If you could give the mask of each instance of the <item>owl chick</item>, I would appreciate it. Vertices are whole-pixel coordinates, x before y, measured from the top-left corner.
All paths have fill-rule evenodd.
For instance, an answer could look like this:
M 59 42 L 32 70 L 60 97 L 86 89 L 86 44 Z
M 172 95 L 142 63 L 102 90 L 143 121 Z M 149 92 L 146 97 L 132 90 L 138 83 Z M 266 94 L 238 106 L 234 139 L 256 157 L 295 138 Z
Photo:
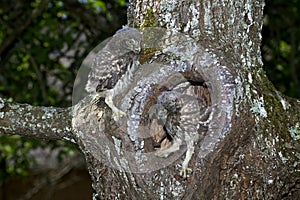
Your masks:
M 171 138 L 171 145 L 166 148 L 162 148 L 156 151 L 156 155 L 160 157 L 168 157 L 172 153 L 178 151 L 183 141 L 185 141 L 187 145 L 187 149 L 180 173 L 182 177 L 186 178 L 188 167 L 189 162 L 194 152 L 194 146 L 197 141 L 203 137 L 204 137 L 204 133 L 201 128 L 203 128 L 203 121 L 207 120 L 208 116 L 208 108 L 205 103 L 205 102 L 193 96 L 185 94 L 180 93 L 176 91 L 166 91 L 162 92 L 157 101 L 157 117 L 159 120 L 164 122 L 164 128 L 168 137 Z
M 139 65 L 139 53 L 141 49 L 141 42 L 142 38 L 141 34 L 137 29 L 131 28 L 125 28 L 118 31 L 107 43 L 102 50 L 97 53 L 88 76 L 88 80 L 85 88 L 87 92 L 95 94 L 96 101 L 100 98 L 105 98 L 105 103 L 111 108 L 112 112 L 112 116 L 115 121 L 126 114 L 121 110 L 115 106 L 113 100 L 116 94 L 120 93 L 132 80 L 133 76 L 133 73 Z

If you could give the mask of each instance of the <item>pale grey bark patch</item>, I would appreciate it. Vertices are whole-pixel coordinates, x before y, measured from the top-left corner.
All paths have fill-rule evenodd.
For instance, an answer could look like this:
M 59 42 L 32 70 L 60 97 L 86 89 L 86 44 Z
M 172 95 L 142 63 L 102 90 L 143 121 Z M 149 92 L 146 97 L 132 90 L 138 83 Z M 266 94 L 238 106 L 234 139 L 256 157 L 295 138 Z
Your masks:
M 37 107 L 26 104 L 11 103 L 1 98 L 0 101 L 0 132 L 9 135 L 19 134 L 17 135 L 32 137 L 47 139 L 58 139 L 69 140 L 74 142 L 71 124 L 72 109 L 70 108 L 41 107 Z

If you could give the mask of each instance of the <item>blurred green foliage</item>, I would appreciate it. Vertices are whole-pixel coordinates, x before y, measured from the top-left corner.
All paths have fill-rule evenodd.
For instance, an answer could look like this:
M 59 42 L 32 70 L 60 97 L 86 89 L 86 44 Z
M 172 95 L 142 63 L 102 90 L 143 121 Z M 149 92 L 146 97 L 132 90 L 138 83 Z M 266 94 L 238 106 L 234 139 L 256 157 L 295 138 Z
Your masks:
M 29 159 L 25 156 L 28 152 L 33 146 L 34 141 L 25 140 L 17 136 L 6 137 L 0 136 L 1 141 L 0 150 L 0 165 L 1 169 L 0 174 L 0 180 L 4 180 L 6 179 L 8 175 L 12 175 L 16 174 L 23 175 L 27 175 L 27 169 L 29 166 Z
M 126 22 L 126 4 L 124 0 L 105 0 L 101 1 L 89 0 L 31 0 L 27 1 L 21 0 L 0 0 L 0 96 L 13 101 L 35 105 L 66 107 L 71 105 L 73 83 L 75 79 L 77 71 L 86 55 L 101 41 L 110 36 Z M 34 162 L 28 155 L 29 150 L 41 146 L 51 146 L 51 148 L 66 146 L 66 148 L 60 148 L 61 154 L 70 153 L 74 150 L 74 145 L 67 144 L 61 141 L 52 142 L 40 141 L 16 136 L 8 137 L 0 134 L 0 182 L 4 180 L 11 175 L 27 175 L 30 162 Z
M 278 90 L 291 97 L 300 97 L 300 25 L 300 0 L 266 0 L 264 24 L 262 35 L 263 39 L 262 46 L 262 50 L 264 66 L 269 78 L 274 84 Z
M 28 103 L 33 105 L 56 106 L 62 107 L 71 105 L 72 88 L 76 73 L 86 55 L 101 41 L 110 36 L 126 22 L 126 0 L 33 0 L 0 0 L 0 96 L 19 102 Z M 262 48 L 264 64 L 269 77 L 280 91 L 292 97 L 300 97 L 299 91 L 300 87 L 299 83 L 300 59 L 299 53 L 300 35 L 299 19 L 300 0 L 266 0 L 263 34 L 263 44 Z M 0 135 L 0 181 L 13 174 L 26 175 L 31 159 L 26 156 L 29 150 L 41 145 L 50 145 L 55 148 L 66 144 L 62 142 L 43 142 L 16 136 L 10 137 Z M 66 148 L 63 153 L 68 153 L 70 148 Z

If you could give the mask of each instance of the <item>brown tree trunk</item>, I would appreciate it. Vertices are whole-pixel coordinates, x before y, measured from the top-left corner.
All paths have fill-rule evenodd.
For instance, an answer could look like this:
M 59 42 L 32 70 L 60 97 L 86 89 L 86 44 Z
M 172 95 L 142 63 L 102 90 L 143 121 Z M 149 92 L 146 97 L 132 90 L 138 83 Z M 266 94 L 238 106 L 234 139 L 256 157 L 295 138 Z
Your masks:
M 151 121 L 149 126 L 145 126 L 143 119 L 148 119 L 146 114 L 164 86 L 173 88 L 180 84 L 180 75 L 186 79 L 201 83 L 198 87 L 207 87 L 212 116 L 203 139 L 197 143 L 195 153 L 190 164 L 193 172 L 186 178 L 181 177 L 178 170 L 184 158 L 183 152 L 177 158 L 156 159 L 150 156 L 149 152 L 155 151 L 152 139 L 135 137 L 128 127 L 113 129 L 104 114 L 99 121 L 97 135 L 81 136 L 78 139 L 87 158 L 95 189 L 100 198 L 141 199 L 276 199 L 292 199 L 299 195 L 299 115 L 299 101 L 284 96 L 278 92 L 268 80 L 262 68 L 260 46 L 264 1 L 245 1 L 159 1 L 155 0 L 147 1 L 136 0 L 131 2 L 129 9 L 128 16 L 130 26 L 143 29 L 144 50 L 140 62 L 144 63 L 141 75 L 135 74 L 137 80 L 152 80 L 151 89 L 146 94 L 125 92 L 120 96 L 130 95 L 133 102 L 125 107 L 143 127 L 153 127 Z M 97 122 L 93 114 L 86 114 L 86 106 L 77 109 L 79 115 L 85 113 L 82 117 L 75 119 L 79 131 L 86 132 L 84 118 L 86 123 Z M 131 88 L 147 88 L 147 81 Z M 148 135 L 157 134 L 159 128 L 155 127 Z M 96 145 L 91 141 L 99 141 L 100 132 L 103 141 Z M 102 143 L 111 143 L 110 148 L 103 147 Z M 134 108 L 137 104 L 142 111 L 138 113 Z M 184 68 L 181 72 L 178 68 L 179 64 Z M 91 152 L 97 149 L 102 153 Z M 163 71 L 162 78 L 157 76 Z M 108 154 L 105 148 L 112 150 Z M 129 150 L 134 155 L 128 156 Z M 167 35 L 167 40 L 162 39 Z M 148 73 L 149 67 L 152 71 Z
M 116 104 L 127 111 L 129 117 L 117 123 L 112 121 L 110 110 L 103 104 L 96 108 L 89 95 L 75 106 L 72 121 L 74 138 L 85 155 L 95 191 L 95 197 L 102 199 L 293 199 L 299 198 L 300 178 L 299 172 L 300 148 L 300 101 L 286 97 L 278 92 L 266 77 L 261 59 L 260 44 L 264 2 L 260 0 L 236 1 L 212 1 L 206 0 L 198 1 L 188 0 L 184 1 L 154 0 L 147 1 L 133 0 L 130 5 L 128 13 L 128 25 L 142 29 L 144 45 L 141 58 L 142 68 L 135 74 L 133 83 L 116 97 Z M 161 143 L 160 146 L 168 145 L 167 139 L 160 141 L 163 130 L 149 115 L 150 109 L 163 90 L 176 88 L 186 80 L 194 83 L 192 88 L 196 97 L 204 99 L 211 108 L 205 129 L 201 133 L 201 140 L 195 142 L 195 151 L 189 164 L 191 170 L 185 179 L 178 174 L 185 155 L 184 147 L 167 158 L 159 158 L 154 154 L 157 149 L 156 143 Z M 0 119 L 6 116 L 8 107 L 0 101 Z M 13 122 L 6 119 L 5 123 L 0 123 L 1 130 L 6 131 L 5 126 Z

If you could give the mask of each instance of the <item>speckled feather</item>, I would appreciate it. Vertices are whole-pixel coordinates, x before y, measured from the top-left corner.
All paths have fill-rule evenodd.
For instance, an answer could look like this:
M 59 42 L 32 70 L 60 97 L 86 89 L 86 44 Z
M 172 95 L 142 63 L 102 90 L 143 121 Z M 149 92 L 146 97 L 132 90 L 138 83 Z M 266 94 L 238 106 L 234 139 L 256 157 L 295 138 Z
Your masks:
M 97 53 L 92 65 L 91 70 L 88 76 L 88 81 L 86 87 L 87 92 L 91 93 L 96 92 L 101 92 L 106 90 L 111 89 L 115 86 L 117 82 L 127 71 L 129 66 L 132 66 L 132 62 L 136 61 L 138 58 L 138 54 L 140 50 L 141 46 L 141 35 L 137 29 L 130 28 L 126 28 L 123 30 L 118 32 L 111 38 L 103 49 Z M 132 41 L 131 46 L 126 42 Z
M 167 117 L 165 125 L 166 130 L 169 135 L 173 138 L 177 137 L 183 139 L 185 134 L 194 135 L 198 135 L 199 123 L 201 121 L 208 117 L 203 115 L 203 114 L 207 108 L 204 101 L 200 99 L 196 98 L 192 96 L 173 91 L 168 91 L 162 93 L 159 97 L 158 104 L 161 104 L 167 111 Z
M 168 138 L 171 138 L 171 144 L 168 148 L 159 149 L 156 153 L 157 156 L 164 157 L 168 157 L 169 154 L 178 151 L 183 141 L 185 141 L 187 145 L 187 149 L 186 156 L 182 165 L 180 173 L 184 178 L 187 176 L 188 166 L 190 160 L 194 152 L 194 146 L 198 140 L 204 137 L 203 126 L 202 122 L 206 121 L 209 117 L 209 109 L 206 105 L 204 101 L 193 96 L 175 91 L 164 91 L 158 98 L 157 102 L 159 110 L 158 111 L 158 117 L 160 120 L 165 122 L 164 126 Z
M 85 88 L 87 92 L 91 93 L 95 95 L 95 101 L 99 100 L 100 98 L 104 98 L 107 105 L 111 108 L 112 112 L 112 116 L 116 122 L 121 117 L 127 114 L 115 106 L 113 101 L 116 94 L 121 93 L 123 89 L 127 87 L 131 82 L 133 77 L 133 73 L 139 65 L 138 59 L 141 48 L 141 42 L 142 38 L 141 34 L 137 29 L 131 28 L 124 28 L 116 33 L 108 42 L 102 50 L 98 52 L 95 58 L 88 76 L 88 80 Z

